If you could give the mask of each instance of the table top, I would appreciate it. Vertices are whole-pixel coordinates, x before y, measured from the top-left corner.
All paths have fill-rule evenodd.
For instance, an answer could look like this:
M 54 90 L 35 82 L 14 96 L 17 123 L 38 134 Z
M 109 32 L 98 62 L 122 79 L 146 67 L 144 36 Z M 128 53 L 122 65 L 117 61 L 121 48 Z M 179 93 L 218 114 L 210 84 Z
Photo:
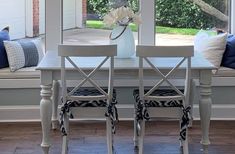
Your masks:
M 59 70 L 61 66 L 61 59 L 56 51 L 47 51 L 45 55 L 36 69 L 39 70 Z M 134 56 L 133 57 L 124 59 L 120 58 L 115 58 L 114 63 L 114 67 L 116 71 L 116 69 L 129 70 L 138 69 L 139 67 L 139 58 Z M 208 70 L 216 69 L 208 60 L 204 58 L 202 54 L 198 53 L 195 53 L 194 56 L 191 61 L 191 65 L 192 69 L 210 69 Z M 72 58 L 79 66 L 80 67 L 84 69 L 91 69 L 98 65 L 104 58 L 105 57 L 91 57 L 87 58 L 85 57 L 82 57 L 78 58 Z M 150 61 L 159 68 L 163 69 L 167 69 L 173 67 L 179 62 L 181 58 L 150 58 Z M 102 66 L 101 70 L 102 69 L 108 69 L 109 65 L 107 62 Z M 150 69 L 150 66 L 146 63 L 144 63 L 144 68 L 146 69 Z M 72 65 L 68 62 L 67 61 L 66 66 L 67 67 L 73 69 Z M 185 68 L 185 67 L 184 63 L 180 68 Z

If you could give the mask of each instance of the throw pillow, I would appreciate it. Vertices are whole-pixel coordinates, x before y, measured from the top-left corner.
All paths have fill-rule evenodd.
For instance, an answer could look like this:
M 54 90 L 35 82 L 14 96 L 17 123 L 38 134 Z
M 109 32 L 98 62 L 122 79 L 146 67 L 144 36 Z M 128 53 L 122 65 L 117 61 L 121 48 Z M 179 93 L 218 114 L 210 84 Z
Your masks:
M 24 40 L 12 41 L 4 41 L 4 43 L 8 59 L 10 68 L 11 71 L 13 72 L 21 68 L 26 67 L 37 66 L 38 62 L 39 63 L 43 56 L 44 55 L 41 40 L 39 39 L 30 40 L 28 39 L 22 39 Z
M 224 52 L 222 61 L 221 65 L 225 67 L 231 68 L 235 69 L 235 35 L 229 35 L 227 39 L 227 43 L 225 52 Z
M 194 44 L 194 48 L 195 52 L 202 52 L 202 53 L 206 59 L 212 63 L 215 67 L 219 68 L 222 60 L 223 54 L 225 50 L 227 39 L 227 33 L 223 33 L 215 36 L 211 36 L 203 37 L 200 39 L 195 40 Z
M 3 42 L 3 41 L 8 40 L 10 40 L 9 33 L 9 27 L 4 28 L 1 32 L 0 30 L 0 68 L 4 68 L 9 66 L 6 52 Z
M 216 36 L 217 34 L 217 32 L 212 30 L 200 30 L 196 35 L 194 39 L 194 51 L 201 52 L 201 49 L 202 47 L 205 43 L 202 41 L 200 40 L 205 40 L 212 36 Z

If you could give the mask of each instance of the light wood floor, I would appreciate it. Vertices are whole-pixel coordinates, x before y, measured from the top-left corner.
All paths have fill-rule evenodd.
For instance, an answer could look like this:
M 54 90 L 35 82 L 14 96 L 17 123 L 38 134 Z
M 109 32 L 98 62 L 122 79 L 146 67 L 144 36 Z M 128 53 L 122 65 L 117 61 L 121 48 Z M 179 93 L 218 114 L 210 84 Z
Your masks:
M 41 139 L 41 130 L 40 123 L 0 123 L 0 154 L 41 154 L 42 152 L 40 147 Z M 71 122 L 71 133 L 69 146 L 70 154 L 106 154 L 105 122 L 96 122 Z M 146 126 L 147 132 L 145 138 L 145 154 L 180 154 L 180 151 L 178 137 L 178 122 L 170 121 L 166 122 L 147 122 Z M 225 122 L 219 121 L 211 121 L 210 134 L 211 144 L 209 148 L 209 154 L 235 154 L 235 121 L 229 121 Z M 118 154 L 133 154 L 135 153 L 132 140 L 133 135 L 132 122 L 130 121 L 123 121 L 118 124 L 117 132 L 115 136 L 115 148 Z M 193 127 L 189 133 L 189 146 L 190 154 L 201 154 L 200 135 L 200 126 L 199 122 L 195 122 Z M 61 149 L 61 133 L 57 130 L 52 132 L 52 142 L 53 144 L 50 150 L 50 154 L 59 154 Z

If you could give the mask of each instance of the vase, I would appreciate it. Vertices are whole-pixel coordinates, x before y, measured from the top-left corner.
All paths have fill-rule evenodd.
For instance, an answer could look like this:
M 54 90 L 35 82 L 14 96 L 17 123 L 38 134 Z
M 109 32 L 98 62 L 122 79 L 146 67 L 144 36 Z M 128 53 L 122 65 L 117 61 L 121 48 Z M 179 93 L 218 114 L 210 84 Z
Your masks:
M 114 58 L 129 58 L 133 56 L 135 52 L 135 43 L 133 34 L 129 26 L 116 26 L 112 31 L 110 35 L 110 44 L 117 44 L 117 56 Z

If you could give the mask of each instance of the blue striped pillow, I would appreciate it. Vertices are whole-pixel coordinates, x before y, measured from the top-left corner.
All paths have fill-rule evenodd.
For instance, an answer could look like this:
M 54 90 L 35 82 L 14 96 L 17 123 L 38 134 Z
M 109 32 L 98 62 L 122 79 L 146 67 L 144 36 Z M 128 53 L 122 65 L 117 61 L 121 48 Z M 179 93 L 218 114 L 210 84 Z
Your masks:
M 4 44 L 6 51 L 9 63 L 10 70 L 13 72 L 21 68 L 26 67 L 37 66 L 38 62 L 39 63 L 43 56 L 44 55 L 41 40 L 39 39 L 30 40 L 28 39 L 23 39 L 25 40 L 9 41 L 4 41 Z

